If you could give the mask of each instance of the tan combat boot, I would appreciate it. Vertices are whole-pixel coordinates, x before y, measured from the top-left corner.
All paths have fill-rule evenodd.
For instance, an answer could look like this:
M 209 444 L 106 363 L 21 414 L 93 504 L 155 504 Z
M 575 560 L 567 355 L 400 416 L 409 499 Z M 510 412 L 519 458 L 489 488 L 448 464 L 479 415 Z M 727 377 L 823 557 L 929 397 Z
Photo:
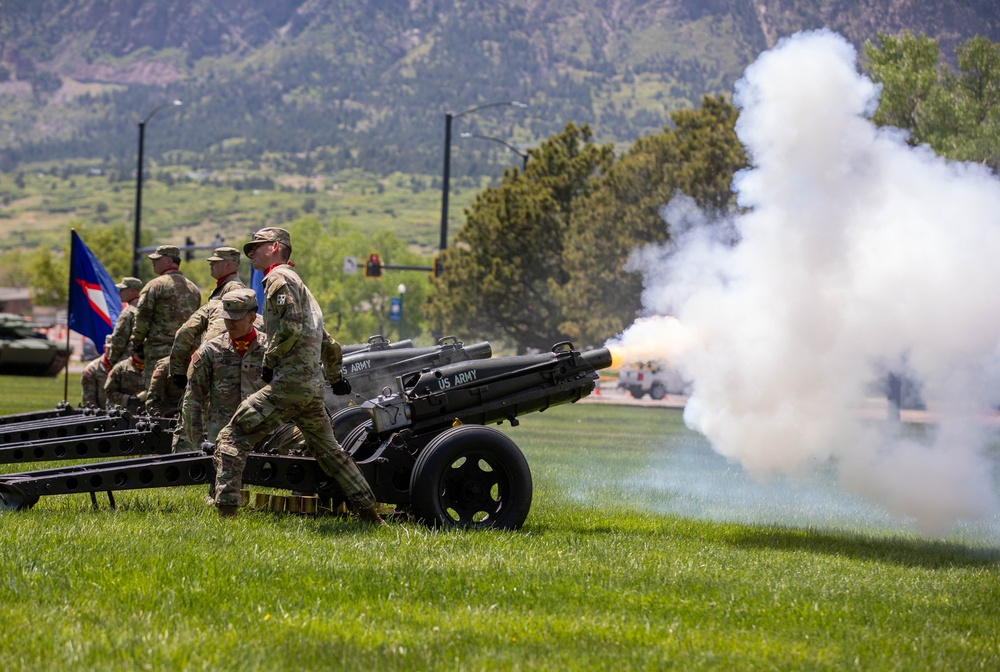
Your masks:
M 359 509 L 358 514 L 359 520 L 375 525 L 384 526 L 387 524 L 379 514 L 376 506 L 373 506 L 368 509 Z
M 224 518 L 232 518 L 236 517 L 238 512 L 239 506 L 235 505 L 218 505 L 218 511 L 220 516 Z

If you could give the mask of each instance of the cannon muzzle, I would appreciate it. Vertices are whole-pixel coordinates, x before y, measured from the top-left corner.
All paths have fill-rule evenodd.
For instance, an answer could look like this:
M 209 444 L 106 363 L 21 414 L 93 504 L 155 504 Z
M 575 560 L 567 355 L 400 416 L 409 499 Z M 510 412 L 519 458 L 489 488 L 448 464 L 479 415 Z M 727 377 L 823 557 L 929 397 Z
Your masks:
M 582 354 L 583 359 L 589 363 L 595 370 L 599 370 L 610 367 L 612 362 L 612 356 L 608 348 L 605 347 L 584 352 Z

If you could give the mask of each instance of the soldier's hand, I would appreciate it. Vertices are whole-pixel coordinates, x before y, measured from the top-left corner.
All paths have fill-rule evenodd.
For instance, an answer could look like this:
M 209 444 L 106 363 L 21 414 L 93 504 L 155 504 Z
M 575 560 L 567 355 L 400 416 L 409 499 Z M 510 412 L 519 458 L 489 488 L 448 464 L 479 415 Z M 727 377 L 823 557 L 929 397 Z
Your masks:
M 185 388 L 188 380 L 186 374 L 173 374 L 171 377 L 173 384 L 179 388 Z
M 269 383 L 272 381 L 274 373 L 273 369 L 269 367 L 263 367 L 262 372 L 262 378 L 265 383 Z
M 347 395 L 351 393 L 352 388 L 350 382 L 347 380 L 342 378 L 341 380 L 331 385 L 334 394 L 339 395 Z

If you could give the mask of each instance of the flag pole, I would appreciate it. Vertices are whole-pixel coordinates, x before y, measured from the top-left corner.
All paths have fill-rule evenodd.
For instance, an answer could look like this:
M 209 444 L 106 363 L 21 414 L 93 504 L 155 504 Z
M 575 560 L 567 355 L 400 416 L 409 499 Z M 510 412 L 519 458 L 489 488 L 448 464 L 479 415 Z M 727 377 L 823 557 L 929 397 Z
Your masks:
M 70 337 L 69 319 L 72 309 L 72 299 L 73 295 L 72 286 L 73 280 L 71 271 L 69 275 L 68 299 L 66 317 L 66 346 L 69 353 L 67 357 L 64 372 L 64 402 L 68 403 L 68 387 L 69 361 L 71 356 Z M 70 264 L 71 270 L 73 267 L 72 262 L 73 248 L 72 239 L 75 229 L 70 228 L 71 237 L 70 253 L 71 255 Z

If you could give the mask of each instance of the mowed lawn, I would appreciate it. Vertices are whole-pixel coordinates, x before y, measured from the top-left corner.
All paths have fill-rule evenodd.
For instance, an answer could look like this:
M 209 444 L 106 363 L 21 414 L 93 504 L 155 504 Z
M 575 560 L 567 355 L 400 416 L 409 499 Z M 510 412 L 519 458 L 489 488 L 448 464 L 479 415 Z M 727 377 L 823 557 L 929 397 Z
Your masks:
M 504 428 L 523 450 L 532 469 L 536 494 L 524 529 L 518 532 L 433 531 L 407 522 L 376 529 L 346 519 L 244 511 L 236 520 L 220 520 L 205 503 L 201 487 L 118 493 L 118 508 L 93 510 L 87 495 L 44 498 L 30 511 L 0 513 L 0 665 L 5 670 L 78 669 L 218 670 L 528 670 L 727 669 L 1000 670 L 1000 551 L 990 541 L 928 540 L 907 532 L 710 521 L 669 513 L 670 490 L 645 490 L 649 465 L 661 467 L 671 451 L 707 449 L 703 439 L 684 428 L 679 410 L 578 403 L 522 418 L 520 427 Z M 0 377 L 0 414 L 47 408 L 62 398 L 62 380 Z M 79 397 L 78 375 L 70 380 L 71 401 Z

